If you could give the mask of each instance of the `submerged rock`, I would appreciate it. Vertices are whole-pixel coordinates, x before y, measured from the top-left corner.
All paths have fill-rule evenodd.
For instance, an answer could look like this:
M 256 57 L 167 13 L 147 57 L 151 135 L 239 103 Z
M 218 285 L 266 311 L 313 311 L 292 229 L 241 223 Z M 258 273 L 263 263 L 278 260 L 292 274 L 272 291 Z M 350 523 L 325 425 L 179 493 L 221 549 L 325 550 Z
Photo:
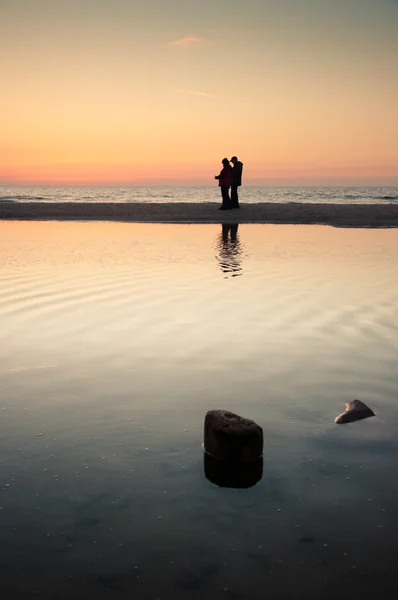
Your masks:
M 353 422 L 364 419 L 370 417 L 375 416 L 375 414 L 366 404 L 359 400 L 355 399 L 346 403 L 346 411 L 335 418 L 335 424 L 343 424 Z
M 206 453 L 215 459 L 229 463 L 242 464 L 257 460 L 262 456 L 263 450 L 263 431 L 261 427 L 251 420 L 225 410 L 211 410 L 206 413 L 204 428 L 204 449 Z

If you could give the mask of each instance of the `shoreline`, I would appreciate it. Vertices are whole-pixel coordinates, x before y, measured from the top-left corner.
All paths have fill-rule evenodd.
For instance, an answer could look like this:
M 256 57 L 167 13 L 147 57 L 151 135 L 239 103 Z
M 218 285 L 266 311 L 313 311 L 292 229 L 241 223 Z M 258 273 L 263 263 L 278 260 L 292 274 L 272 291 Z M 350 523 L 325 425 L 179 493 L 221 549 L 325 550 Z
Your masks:
M 219 203 L 81 203 L 67 202 L 63 203 L 45 202 L 0 202 L 0 220 L 110 221 L 145 223 L 206 224 L 229 223 L 276 224 L 313 224 L 343 227 L 363 227 L 367 228 L 398 227 L 398 204 L 315 204 L 295 203 L 287 204 L 277 203 L 241 204 L 240 210 L 218 211 Z

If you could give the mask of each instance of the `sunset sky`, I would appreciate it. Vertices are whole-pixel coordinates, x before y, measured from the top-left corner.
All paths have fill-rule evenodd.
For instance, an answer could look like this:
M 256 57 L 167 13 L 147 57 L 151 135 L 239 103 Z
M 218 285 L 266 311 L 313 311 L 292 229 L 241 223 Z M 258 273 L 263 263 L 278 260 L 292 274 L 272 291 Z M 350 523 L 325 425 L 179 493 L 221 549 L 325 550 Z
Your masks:
M 245 164 L 245 185 L 306 185 L 311 184 L 398 185 L 398 0 L 0 0 L 0 55 L 1 77 L 0 114 L 0 184 L 174 184 L 212 185 L 222 157 L 236 154 Z

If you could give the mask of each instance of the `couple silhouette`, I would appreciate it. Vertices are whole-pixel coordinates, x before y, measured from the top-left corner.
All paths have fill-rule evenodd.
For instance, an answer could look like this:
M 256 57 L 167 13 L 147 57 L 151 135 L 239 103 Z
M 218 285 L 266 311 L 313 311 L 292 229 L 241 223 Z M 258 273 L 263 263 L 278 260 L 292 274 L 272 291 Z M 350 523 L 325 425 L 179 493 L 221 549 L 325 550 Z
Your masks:
M 226 157 L 222 161 L 223 167 L 219 175 L 215 175 L 215 179 L 219 182 L 218 184 L 221 189 L 222 204 L 219 210 L 226 210 L 240 208 L 238 196 L 238 187 L 241 186 L 243 165 L 236 156 L 233 156 L 230 161 Z M 231 196 L 228 194 L 231 188 Z M 232 168 L 230 163 L 232 163 Z

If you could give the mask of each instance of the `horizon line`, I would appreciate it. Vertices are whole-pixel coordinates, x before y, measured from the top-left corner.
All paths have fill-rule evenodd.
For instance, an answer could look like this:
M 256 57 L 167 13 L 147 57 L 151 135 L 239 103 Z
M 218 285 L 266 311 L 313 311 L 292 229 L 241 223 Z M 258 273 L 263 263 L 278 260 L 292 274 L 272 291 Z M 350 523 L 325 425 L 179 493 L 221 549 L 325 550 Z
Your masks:
M 144 182 L 136 183 L 115 183 L 109 182 L 105 183 L 77 182 L 73 183 L 32 182 L 27 182 L 0 182 L 0 187 L 48 187 L 52 188 L 59 187 L 118 187 L 122 188 L 127 187 L 135 188 L 146 187 L 177 187 L 194 188 L 198 187 L 202 188 L 217 189 L 218 186 L 213 184 L 206 184 L 182 182 L 177 183 L 163 182 L 165 183 L 156 182 L 148 183 Z M 342 187 L 359 188 L 364 187 L 368 188 L 375 187 L 395 188 L 398 187 L 398 177 L 395 183 L 379 183 L 375 182 L 369 183 L 365 182 L 359 183 L 350 183 L 349 181 L 337 183 L 324 183 L 320 182 L 304 183 L 261 183 L 256 184 L 250 183 L 242 185 L 242 188 L 313 188 L 338 188 Z

